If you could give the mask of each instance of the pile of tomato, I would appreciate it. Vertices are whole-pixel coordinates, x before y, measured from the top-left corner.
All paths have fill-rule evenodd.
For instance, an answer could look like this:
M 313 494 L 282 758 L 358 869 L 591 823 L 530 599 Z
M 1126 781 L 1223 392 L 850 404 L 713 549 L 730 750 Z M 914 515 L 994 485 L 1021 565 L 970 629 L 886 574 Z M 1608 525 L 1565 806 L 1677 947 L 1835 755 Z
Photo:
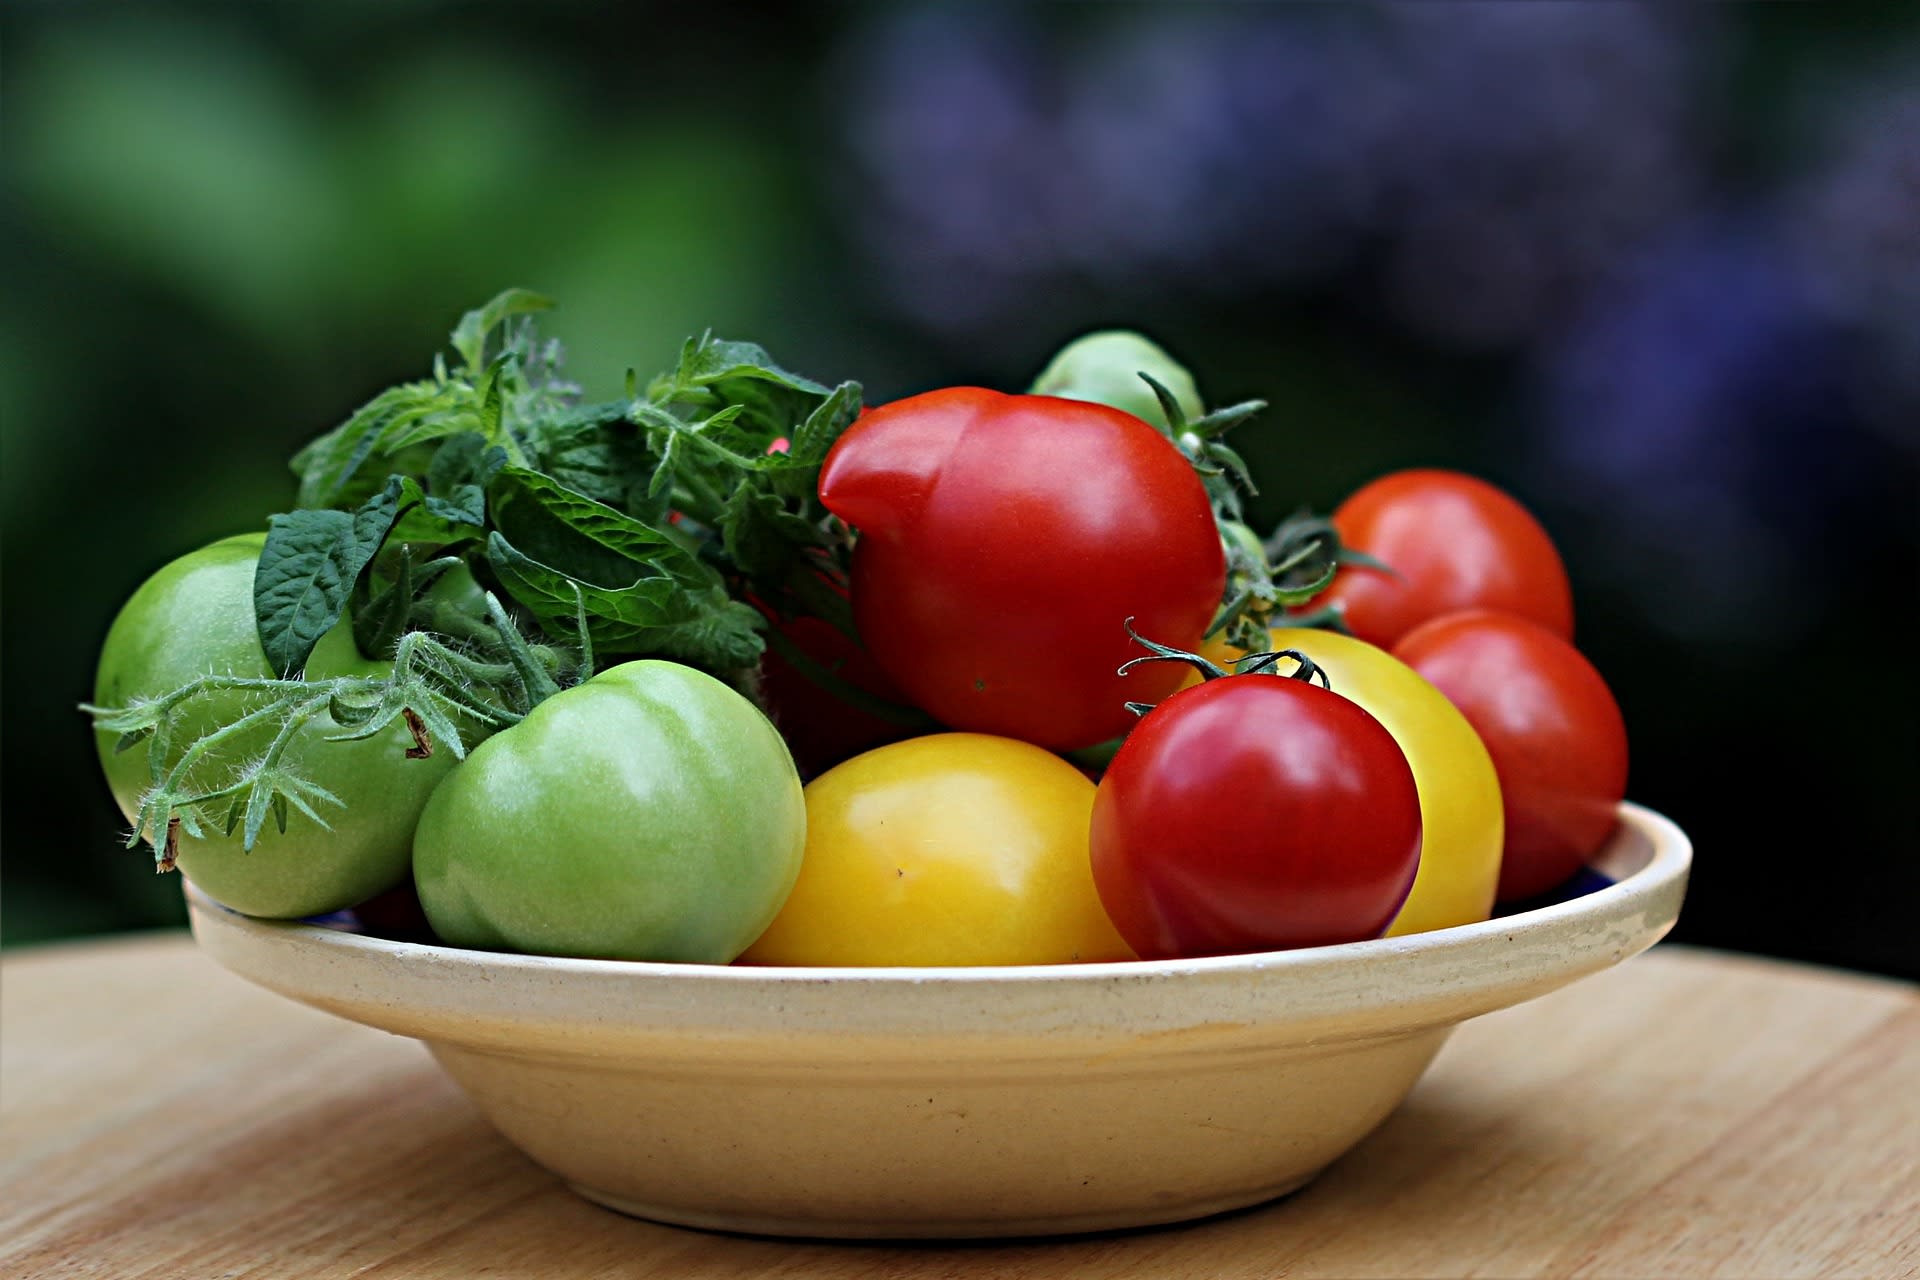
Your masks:
M 287 750 L 339 811 L 285 822 L 248 850 L 228 826 L 180 842 L 180 866 L 211 896 L 248 914 L 297 918 L 349 908 L 404 933 L 409 915 L 448 945 L 579 956 L 793 965 L 960 965 L 1085 962 L 1230 954 L 1355 941 L 1464 924 L 1562 885 L 1608 840 L 1627 779 L 1626 731 L 1607 684 L 1574 646 L 1571 593 L 1563 562 L 1542 526 L 1512 496 L 1475 477 L 1430 468 L 1386 474 L 1352 493 L 1330 519 L 1350 556 L 1310 608 L 1276 614 L 1264 650 L 1231 649 L 1216 631 L 1230 560 L 1204 476 L 1149 400 L 1070 384 L 1047 396 L 950 387 L 871 408 L 838 438 L 819 473 L 818 497 L 853 542 L 845 591 L 858 639 L 814 617 L 767 617 L 776 638 L 748 689 L 674 661 L 627 661 L 553 694 L 457 762 L 445 752 L 424 760 L 403 731 L 335 743 L 320 723 Z M 117 706 L 213 672 L 269 674 L 253 624 L 255 535 L 220 542 L 166 566 L 133 596 L 106 639 L 95 701 Z M 135 817 L 153 743 L 125 752 L 102 734 L 102 759 L 122 810 Z M 343 621 L 315 650 L 308 674 L 375 669 Z M 198 712 L 210 726 L 246 717 L 243 689 Z M 479 590 L 456 574 L 443 590 Z
M 1625 726 L 1607 685 L 1571 642 L 1571 594 L 1564 564 L 1543 528 L 1514 498 L 1480 479 L 1442 470 L 1399 471 L 1360 488 L 1332 516 L 1344 544 L 1366 557 L 1343 568 L 1315 605 L 1335 609 L 1346 630 L 1275 627 L 1267 664 L 1205 635 L 1222 595 L 1224 559 L 1194 470 L 1159 431 L 1104 406 L 967 389 L 928 393 L 875 410 L 844 436 L 820 478 L 824 502 L 858 531 L 850 590 L 865 647 L 831 655 L 864 688 L 908 699 L 956 731 L 889 743 L 900 731 L 780 674 L 769 686 L 775 721 L 803 724 L 817 764 L 859 750 L 807 784 L 809 835 L 798 886 L 746 959 L 791 965 L 1057 962 L 1224 954 L 1350 941 L 1469 923 L 1566 882 L 1609 837 L 1626 783 Z M 1093 747 L 1120 739 L 1103 769 Z M 1141 640 L 1194 657 L 1148 654 Z

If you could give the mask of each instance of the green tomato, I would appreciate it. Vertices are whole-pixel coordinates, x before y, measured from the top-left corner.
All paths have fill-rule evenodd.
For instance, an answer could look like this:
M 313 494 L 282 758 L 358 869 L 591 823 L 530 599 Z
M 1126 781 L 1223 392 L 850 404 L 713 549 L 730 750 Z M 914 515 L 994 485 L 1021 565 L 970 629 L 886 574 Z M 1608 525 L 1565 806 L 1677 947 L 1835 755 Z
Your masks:
M 444 745 L 425 758 L 409 759 L 412 736 L 398 723 L 372 738 L 348 742 L 324 741 L 343 730 L 324 712 L 301 728 L 283 756 L 285 763 L 341 800 L 344 807 L 317 805 L 324 827 L 292 809 L 283 833 L 270 818 L 251 851 L 244 849 L 241 830 L 220 835 L 218 813 L 202 838 L 180 837 L 177 866 L 204 892 L 237 911 L 262 917 L 299 918 L 347 908 L 401 882 L 407 874 L 413 825 L 430 792 L 455 762 Z M 207 674 L 268 678 L 272 673 L 259 642 L 253 599 L 253 572 L 266 535 L 254 533 L 224 539 L 165 565 L 137 590 L 114 620 L 103 647 L 95 684 L 95 704 L 113 706 L 164 694 Z M 196 739 L 262 705 L 258 695 L 218 690 L 188 702 L 171 738 L 168 766 Z M 146 742 L 116 754 L 116 734 L 95 731 L 101 761 L 115 800 L 130 822 L 137 820 L 140 796 L 151 784 Z M 361 657 L 345 619 L 320 639 L 306 668 L 309 678 L 385 675 L 391 665 Z M 266 750 L 274 728 L 263 724 L 224 743 L 193 770 L 189 781 L 199 790 L 224 785 L 242 763 Z
M 521 722 L 486 741 L 435 790 L 414 834 L 414 874 L 421 902 L 436 933 L 452 945 L 558 955 L 639 960 L 727 963 L 753 942 L 783 905 L 798 875 L 807 830 L 801 784 L 786 747 L 771 723 L 748 700 L 715 678 L 678 663 L 643 659 L 616 666 L 541 703 Z
M 1145 372 L 1168 389 L 1190 422 L 1205 412 L 1192 375 L 1161 347 L 1139 333 L 1113 330 L 1090 333 L 1062 347 L 1031 387 L 1033 393 L 1100 403 L 1133 414 L 1166 433 L 1172 427 L 1151 387 L 1138 375 Z

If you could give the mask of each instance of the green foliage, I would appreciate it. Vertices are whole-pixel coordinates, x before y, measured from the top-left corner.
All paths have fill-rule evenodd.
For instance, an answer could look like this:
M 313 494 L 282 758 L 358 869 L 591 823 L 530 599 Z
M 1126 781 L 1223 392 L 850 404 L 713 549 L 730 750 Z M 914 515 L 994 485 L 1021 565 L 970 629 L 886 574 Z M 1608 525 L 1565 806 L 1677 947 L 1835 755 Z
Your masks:
M 572 491 L 538 471 L 510 467 L 496 480 L 491 499 L 496 523 L 486 546 L 487 561 L 508 594 L 548 627 L 574 621 L 576 602 L 584 601 L 592 643 L 606 654 L 657 654 L 724 672 L 751 665 L 761 652 L 757 611 L 730 599 L 720 571 L 672 536 L 614 508 Z
M 537 294 L 512 288 L 463 316 L 450 337 L 456 365 L 436 360 L 431 377 L 386 390 L 294 456 L 302 509 L 275 519 L 260 577 L 261 634 L 278 671 L 290 672 L 340 615 L 359 578 L 386 540 L 469 556 L 540 626 L 565 634 L 583 608 L 593 645 L 609 657 L 664 655 L 723 674 L 754 664 L 762 649 L 759 612 L 735 598 L 747 582 L 779 600 L 806 557 L 833 553 L 813 485 L 826 451 L 861 409 L 858 384 L 827 387 L 781 368 L 760 346 L 702 335 L 685 343 L 676 364 L 627 401 L 582 405 L 577 388 L 561 379 L 558 345 L 538 339 L 531 318 L 552 304 Z M 356 634 L 385 634 L 389 621 Z
M 832 444 L 861 411 L 858 384 L 828 387 L 782 369 L 760 346 L 702 335 L 686 342 L 675 365 L 626 401 L 587 405 L 559 374 L 563 353 L 537 336 L 532 318 L 552 305 L 542 296 L 512 288 L 463 316 L 450 335 L 455 362 L 436 358 L 429 377 L 387 389 L 294 455 L 301 505 L 272 517 L 253 581 L 259 640 L 277 679 L 240 681 L 213 676 L 126 708 L 87 707 L 98 726 L 121 734 L 123 747 L 150 737 L 154 776 L 137 824 L 165 866 L 177 831 L 240 830 L 250 848 L 271 815 L 283 827 L 290 809 L 316 820 L 336 799 L 282 763 L 286 745 L 323 711 L 360 738 L 403 718 L 423 745 L 436 739 L 464 752 L 459 723 L 508 724 L 603 661 L 660 655 L 731 678 L 758 663 L 765 620 L 746 597 L 778 602 L 805 595 L 845 552 L 815 494 L 818 470 Z M 357 647 L 394 665 L 386 676 L 307 681 L 299 675 L 316 643 L 349 614 Z M 244 717 L 206 732 L 163 768 L 180 710 L 208 692 L 255 694 Z M 189 769 L 222 742 L 272 725 L 268 750 L 213 791 L 191 790 Z M 457 571 L 494 586 L 521 615 L 516 619 L 489 593 L 485 619 L 429 599 L 435 583 Z
M 356 584 L 393 527 L 402 491 L 416 488 L 403 477 L 394 476 L 381 491 L 352 512 L 305 509 L 269 517 L 268 532 L 254 580 L 255 605 L 262 647 L 274 671 L 285 678 L 302 669 L 316 642 L 339 621 Z

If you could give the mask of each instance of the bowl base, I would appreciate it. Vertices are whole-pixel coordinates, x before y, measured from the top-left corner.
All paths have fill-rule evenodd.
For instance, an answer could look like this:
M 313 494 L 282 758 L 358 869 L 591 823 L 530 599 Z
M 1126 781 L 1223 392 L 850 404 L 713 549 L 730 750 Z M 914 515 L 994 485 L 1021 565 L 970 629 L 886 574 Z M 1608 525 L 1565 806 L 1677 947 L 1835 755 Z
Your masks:
M 1321 1171 L 1317 1170 L 1271 1185 L 1203 1200 L 1173 1204 L 1031 1218 L 940 1219 L 919 1220 L 896 1218 L 869 1221 L 827 1218 L 782 1218 L 743 1213 L 708 1213 L 678 1205 L 637 1202 L 575 1182 L 566 1182 L 569 1189 L 587 1200 L 627 1216 L 679 1227 L 763 1237 L 853 1240 L 896 1239 L 922 1241 L 1075 1235 L 1182 1223 L 1252 1207 L 1292 1194 L 1313 1181 Z

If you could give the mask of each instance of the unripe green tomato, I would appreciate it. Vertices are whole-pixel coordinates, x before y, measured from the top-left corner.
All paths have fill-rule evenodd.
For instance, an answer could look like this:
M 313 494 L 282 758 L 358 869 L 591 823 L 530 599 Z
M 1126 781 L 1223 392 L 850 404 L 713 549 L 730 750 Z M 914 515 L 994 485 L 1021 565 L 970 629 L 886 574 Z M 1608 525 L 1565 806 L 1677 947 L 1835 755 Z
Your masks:
M 421 902 L 437 935 L 453 945 L 541 954 L 637 960 L 729 963 L 764 930 L 785 901 L 798 875 L 807 826 L 800 779 L 778 731 L 752 703 L 718 680 L 683 664 L 643 659 L 616 666 L 541 703 L 521 722 L 483 743 L 433 794 L 414 834 L 414 875 Z
M 1090 333 L 1064 346 L 1035 380 L 1031 392 L 1109 405 L 1140 418 L 1166 433 L 1172 428 L 1153 389 L 1139 375 L 1144 372 L 1167 388 L 1190 422 L 1204 415 L 1204 407 L 1191 374 L 1162 348 L 1141 334 L 1119 329 Z
M 177 865 L 201 890 L 239 912 L 272 918 L 298 918 L 348 908 L 402 881 L 407 874 L 413 825 L 430 792 L 455 762 L 452 751 L 441 745 L 427 758 L 406 758 L 414 739 L 400 722 L 368 740 L 324 742 L 344 730 L 323 712 L 300 729 L 282 759 L 286 765 L 342 800 L 345 807 L 317 804 L 326 827 L 290 808 L 284 833 L 270 816 L 251 851 L 244 849 L 242 830 L 220 834 L 224 811 L 213 815 L 203 838 L 180 837 Z M 253 599 L 254 569 L 266 535 L 254 532 L 224 539 L 167 564 L 138 589 L 116 617 L 103 644 L 93 699 L 98 706 L 122 706 L 138 698 L 163 695 L 207 674 L 263 678 L 273 674 L 259 643 Z M 261 705 L 260 695 L 220 690 L 187 702 L 172 734 L 169 765 L 198 738 Z M 117 734 L 96 731 L 97 748 L 114 798 L 128 821 L 136 820 L 140 796 L 151 784 L 146 742 L 116 754 Z M 391 664 L 361 658 L 345 619 L 320 639 L 306 668 L 308 678 L 386 675 Z M 219 745 L 190 775 L 196 791 L 224 785 L 242 763 L 266 751 L 276 727 L 263 724 Z

